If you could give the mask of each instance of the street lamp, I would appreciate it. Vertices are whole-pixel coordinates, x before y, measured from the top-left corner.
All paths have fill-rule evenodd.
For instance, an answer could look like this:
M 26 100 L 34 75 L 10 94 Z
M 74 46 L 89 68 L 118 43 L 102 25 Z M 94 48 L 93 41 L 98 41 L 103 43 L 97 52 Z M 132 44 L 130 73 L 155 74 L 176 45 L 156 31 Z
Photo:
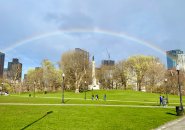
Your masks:
M 3 83 L 1 83 L 2 86 L 0 86 L 1 94 L 2 97 L 3 91 Z
M 86 84 L 87 82 L 85 80 L 85 101 L 86 99 Z
M 163 80 L 165 81 L 166 89 L 166 103 L 168 104 L 169 103 L 168 100 L 168 92 L 167 83 L 167 79 Z
M 64 87 L 65 83 L 64 85 L 65 74 L 63 72 L 62 77 L 63 81 L 62 88 L 62 103 L 64 103 Z
M 36 81 L 34 81 L 34 98 L 35 96 L 35 91 Z
M 180 98 L 180 109 L 179 109 L 181 114 L 178 115 L 181 115 L 183 114 L 183 108 L 182 99 L 182 95 L 180 81 L 179 77 L 180 69 L 179 64 L 178 66 L 177 64 L 176 69 L 178 76 L 178 85 Z M 176 109 L 177 109 L 177 108 L 176 107 Z

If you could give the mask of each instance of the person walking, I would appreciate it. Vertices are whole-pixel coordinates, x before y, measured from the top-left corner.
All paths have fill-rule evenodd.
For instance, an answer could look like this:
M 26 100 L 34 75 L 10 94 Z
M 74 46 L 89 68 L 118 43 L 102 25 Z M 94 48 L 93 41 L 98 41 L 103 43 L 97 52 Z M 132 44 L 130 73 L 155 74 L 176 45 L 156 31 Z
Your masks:
M 104 94 L 104 101 L 106 101 L 106 94 Z
M 164 108 L 166 105 L 166 99 L 163 95 L 162 99 L 162 103 Z
M 98 94 L 96 94 L 95 98 L 96 96 L 96 100 L 99 100 Z
M 160 94 L 160 105 L 163 105 L 163 98 Z
M 94 94 L 92 94 L 92 100 L 94 100 Z

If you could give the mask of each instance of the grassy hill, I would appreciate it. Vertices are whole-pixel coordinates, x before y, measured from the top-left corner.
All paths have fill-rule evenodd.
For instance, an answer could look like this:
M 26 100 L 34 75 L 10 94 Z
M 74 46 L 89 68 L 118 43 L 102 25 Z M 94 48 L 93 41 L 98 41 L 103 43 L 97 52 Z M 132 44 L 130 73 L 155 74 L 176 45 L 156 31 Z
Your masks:
M 118 90 L 102 90 L 100 91 L 87 91 L 87 100 L 84 100 L 85 93 L 76 94 L 73 92 L 65 92 L 65 104 L 61 105 L 61 92 L 51 93 L 46 94 L 36 93 L 36 97 L 29 97 L 28 93 L 17 95 L 4 96 L 0 96 L 0 123 L 1 121 L 0 129 L 5 130 L 16 130 L 22 129 L 35 130 L 39 129 L 44 130 L 87 130 L 130 130 L 149 130 L 157 127 L 169 121 L 177 118 L 175 110 L 175 106 L 179 104 L 179 96 L 169 95 L 169 107 L 165 107 L 159 106 L 159 94 L 154 94 L 141 92 Z M 91 101 L 91 94 L 98 94 L 100 99 Z M 107 95 L 107 99 L 105 102 L 102 98 L 105 93 Z

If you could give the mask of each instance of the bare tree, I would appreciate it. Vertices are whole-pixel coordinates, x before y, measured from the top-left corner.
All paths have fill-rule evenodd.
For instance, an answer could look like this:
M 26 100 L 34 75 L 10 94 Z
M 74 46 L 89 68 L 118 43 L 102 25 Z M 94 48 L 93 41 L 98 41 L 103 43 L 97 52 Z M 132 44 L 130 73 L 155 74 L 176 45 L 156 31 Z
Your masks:
M 146 84 L 145 84 L 147 87 L 147 91 L 153 92 L 154 90 L 156 93 L 157 87 L 158 87 L 164 84 L 165 76 L 165 74 L 166 70 L 164 65 L 160 62 L 158 58 L 154 57 L 150 57 L 152 58 L 147 62 L 149 63 L 149 67 L 147 71 L 145 76 L 145 80 Z
M 113 74 L 114 79 L 116 83 L 116 87 L 117 86 L 120 88 L 124 87 L 125 91 L 127 87 L 127 84 L 129 76 L 129 72 L 127 62 L 124 60 L 119 62 L 115 65 L 115 68 Z
M 84 83 L 86 77 L 87 82 L 88 81 L 90 80 L 87 80 L 89 78 L 88 73 L 89 75 L 89 68 L 90 63 L 89 62 L 89 58 L 87 54 L 86 56 L 86 53 L 79 51 L 68 51 L 62 55 L 61 62 L 61 66 L 66 76 L 65 77 L 65 83 L 68 88 L 69 89 L 76 90 L 76 92 L 79 92 L 80 88 Z

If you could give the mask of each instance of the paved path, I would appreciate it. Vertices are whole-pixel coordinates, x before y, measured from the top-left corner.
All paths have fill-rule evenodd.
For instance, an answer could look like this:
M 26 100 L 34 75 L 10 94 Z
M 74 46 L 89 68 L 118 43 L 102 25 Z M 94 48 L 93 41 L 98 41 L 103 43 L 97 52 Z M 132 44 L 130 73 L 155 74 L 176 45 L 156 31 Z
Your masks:
M 185 116 L 184 116 L 179 119 L 169 122 L 168 123 L 164 125 L 159 127 L 160 128 L 154 129 L 157 130 L 185 130 Z
M 105 101 L 111 102 L 121 102 L 134 103 L 145 103 L 152 104 L 156 103 L 159 104 L 157 101 L 155 102 L 139 101 L 130 101 L 116 100 L 107 100 Z M 35 97 L 38 98 L 43 98 L 56 99 L 61 99 L 61 97 Z M 84 100 L 84 98 L 64 98 L 67 99 L 80 100 Z M 27 96 L 11 95 L 14 96 L 23 97 L 27 98 Z M 178 103 L 169 103 L 171 104 L 175 104 L 173 105 L 178 104 L 180 103 Z M 99 99 L 100 101 L 104 101 L 103 99 Z M 85 99 L 88 100 L 93 100 L 91 99 Z
M 106 107 L 125 107 L 140 108 L 164 108 L 162 109 L 167 108 L 174 108 L 174 106 L 163 107 L 161 106 L 148 106 L 134 105 L 113 105 L 99 104 L 42 104 L 28 103 L 0 103 L 0 105 L 10 105 L 25 106 L 91 106 Z

